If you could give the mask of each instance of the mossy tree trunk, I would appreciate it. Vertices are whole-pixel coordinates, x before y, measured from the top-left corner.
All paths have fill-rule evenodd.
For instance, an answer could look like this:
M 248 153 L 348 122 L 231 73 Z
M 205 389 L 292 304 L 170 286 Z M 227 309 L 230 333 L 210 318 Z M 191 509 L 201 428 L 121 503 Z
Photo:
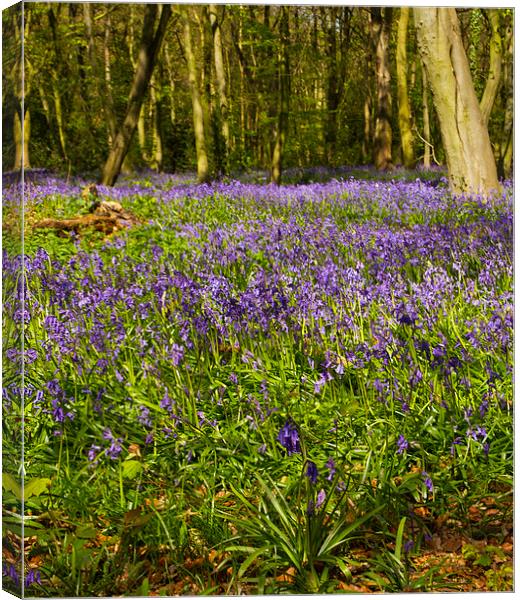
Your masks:
M 414 16 L 419 52 L 424 64 L 440 126 L 442 139 L 447 161 L 450 186 L 453 193 L 471 193 L 480 194 L 486 197 L 499 188 L 495 162 L 489 137 L 472 81 L 468 60 L 463 46 L 457 14 L 454 8 L 414 8 Z

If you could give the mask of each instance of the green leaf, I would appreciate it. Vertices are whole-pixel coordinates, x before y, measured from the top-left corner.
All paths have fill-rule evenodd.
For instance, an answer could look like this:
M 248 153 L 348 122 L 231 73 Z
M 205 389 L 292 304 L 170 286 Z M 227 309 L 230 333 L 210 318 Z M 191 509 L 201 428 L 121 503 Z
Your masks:
M 122 468 L 122 474 L 124 478 L 133 479 L 138 476 L 141 472 L 143 467 L 139 461 L 135 460 L 128 460 L 123 463 Z
M 18 500 L 22 501 L 22 493 L 20 484 L 11 474 L 7 473 L 2 473 L 2 486 L 5 490 L 13 493 Z
M 247 558 L 242 564 L 238 572 L 238 577 L 240 578 L 244 575 L 248 568 L 254 561 L 258 556 L 271 549 L 268 547 L 261 547 L 255 551 L 250 554 Z
M 51 480 L 48 478 L 35 478 L 30 480 L 24 485 L 24 489 L 23 494 L 24 500 L 28 500 L 32 496 L 38 496 L 44 492 L 47 491 L 51 484 Z
M 398 529 L 397 533 L 396 538 L 395 557 L 399 560 L 401 559 L 402 543 L 403 541 L 404 529 L 407 517 L 402 517 Z

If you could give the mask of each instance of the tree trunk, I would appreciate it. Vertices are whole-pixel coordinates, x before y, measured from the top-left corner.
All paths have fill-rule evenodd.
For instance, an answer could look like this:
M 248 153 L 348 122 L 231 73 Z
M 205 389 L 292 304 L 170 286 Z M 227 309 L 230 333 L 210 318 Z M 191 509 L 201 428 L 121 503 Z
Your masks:
M 340 98 L 338 77 L 336 20 L 337 12 L 336 7 L 321 7 L 323 24 L 326 29 L 326 58 L 327 64 L 326 87 L 326 99 L 327 105 L 324 144 L 326 151 L 326 157 L 330 166 L 335 161 L 337 134 L 337 114 Z M 330 22 L 326 19 L 330 16 Z
M 410 7 L 402 7 L 400 10 L 400 16 L 398 26 L 398 35 L 396 55 L 397 88 L 398 100 L 398 112 L 403 164 L 406 168 L 413 168 L 415 163 L 412 128 L 412 119 L 408 93 L 408 70 L 407 51 L 406 47 Z
M 113 185 L 119 175 L 123 161 L 128 151 L 137 123 L 140 111 L 163 39 L 171 12 L 171 5 L 159 5 L 146 4 L 145 11 L 141 44 L 138 60 L 138 64 L 134 77 L 130 93 L 125 117 L 122 125 L 118 131 L 103 170 L 101 182 L 105 185 Z M 155 30 L 155 23 L 158 11 L 160 12 L 159 23 Z
M 61 152 L 64 160 L 68 161 L 68 157 L 67 152 L 65 131 L 64 126 L 64 120 L 62 107 L 61 96 L 58 87 L 57 75 L 53 72 L 53 95 L 57 126 Z
M 104 58 L 104 73 L 106 96 L 106 102 L 104 105 L 104 110 L 108 127 L 108 135 L 109 147 L 111 147 L 115 139 L 117 132 L 117 126 L 115 114 L 112 87 L 110 48 L 111 20 L 110 15 L 107 11 L 105 23 L 103 54 Z
M 151 100 L 152 132 L 152 159 L 151 164 L 152 168 L 158 172 L 162 172 L 163 162 L 163 143 L 161 129 L 161 115 L 160 104 L 157 92 L 155 78 L 152 78 L 152 82 L 150 90 L 151 94 L 150 102 Z
M 30 112 L 26 108 L 24 117 L 23 128 L 21 122 L 19 110 L 16 110 L 14 114 L 14 130 L 15 152 L 14 170 L 27 169 L 31 167 L 30 162 L 29 148 L 30 134 Z
M 283 160 L 283 154 L 288 128 L 290 89 L 289 50 L 288 46 L 289 42 L 289 17 L 287 7 L 282 5 L 280 19 L 280 38 L 281 44 L 278 71 L 278 117 L 275 135 L 275 141 L 271 161 L 271 182 L 280 185 L 281 179 Z
M 378 170 L 387 170 L 392 168 L 392 134 L 391 121 L 392 113 L 391 80 L 389 64 L 389 43 L 392 14 L 392 7 L 371 8 L 371 33 L 373 45 L 375 49 L 376 92 L 376 119 L 374 137 L 374 164 Z
M 423 119 L 423 127 L 424 149 L 423 165 L 425 169 L 429 169 L 431 165 L 431 147 L 430 145 L 431 139 L 428 93 L 428 85 L 426 72 L 423 65 L 421 63 L 422 79 L 422 97 Z
M 218 95 L 218 121 L 220 133 L 223 142 L 222 147 L 222 155 L 220 160 L 224 174 L 227 174 L 229 169 L 228 160 L 230 138 L 229 131 L 229 119 L 228 114 L 229 110 L 226 89 L 226 81 L 224 68 L 223 51 L 220 26 L 220 22 L 222 14 L 222 9 L 214 4 L 209 4 L 209 15 L 213 37 L 213 48 L 215 69 L 215 73 Z
M 490 9 L 484 12 L 487 15 L 491 29 L 489 60 L 489 69 L 485 88 L 480 101 L 480 107 L 484 123 L 487 127 L 490 116 L 500 87 L 503 55 L 502 46 L 502 38 L 500 30 L 500 17 L 499 10 L 495 9 Z
M 192 39 L 189 13 L 185 12 L 184 17 L 184 48 L 187 62 L 189 85 L 191 93 L 193 120 L 197 161 L 197 177 L 199 182 L 204 182 L 209 180 L 209 169 L 204 126 L 204 113 L 200 95 L 196 61 L 192 46 Z
M 414 8 L 414 15 L 419 51 L 426 69 L 427 75 L 440 125 L 442 138 L 447 160 L 450 186 L 453 193 L 472 193 L 487 196 L 498 189 L 497 171 L 487 129 L 482 117 L 472 80 L 468 60 L 462 42 L 457 14 L 454 8 Z
M 512 23 L 507 21 L 503 45 L 504 51 L 503 80 L 505 96 L 504 121 L 501 140 L 499 146 L 499 154 L 498 165 L 500 178 L 511 177 L 512 173 L 513 145 L 514 99 L 513 68 L 513 46 L 514 40 L 513 36 Z

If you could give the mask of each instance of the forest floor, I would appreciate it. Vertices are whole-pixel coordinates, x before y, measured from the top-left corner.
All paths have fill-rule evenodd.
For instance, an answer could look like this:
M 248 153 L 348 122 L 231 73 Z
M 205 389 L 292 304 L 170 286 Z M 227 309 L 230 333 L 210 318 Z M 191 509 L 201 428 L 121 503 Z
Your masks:
M 491 202 L 450 196 L 442 172 L 395 172 L 384 175 L 364 170 L 316 170 L 288 172 L 286 184 L 276 188 L 258 176 L 199 185 L 187 178 L 153 173 L 124 179 L 112 189 L 42 171 L 27 174 L 25 196 L 24 288 L 20 294 L 19 188 L 8 177 L 4 182 L 4 260 L 3 521 L 3 582 L 8 591 L 41 597 L 511 591 L 513 584 L 513 219 L 512 182 Z M 23 438 L 25 486 L 19 482 L 19 451 Z M 23 350 L 24 388 L 19 383 Z

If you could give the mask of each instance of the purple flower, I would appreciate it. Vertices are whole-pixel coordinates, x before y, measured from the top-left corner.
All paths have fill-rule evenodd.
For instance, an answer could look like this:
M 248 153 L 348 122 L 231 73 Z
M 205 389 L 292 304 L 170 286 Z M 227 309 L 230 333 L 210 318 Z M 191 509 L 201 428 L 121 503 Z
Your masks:
M 401 433 L 398 438 L 397 445 L 398 448 L 397 453 L 400 454 L 404 453 L 408 448 L 409 447 L 409 443 L 406 439 Z
M 326 498 L 326 493 L 324 489 L 321 489 L 318 493 L 315 506 L 316 509 L 320 508 L 321 506 L 324 502 Z
M 297 453 L 301 452 L 299 436 L 298 431 L 296 427 L 292 421 L 288 420 L 280 431 L 277 438 L 279 442 L 286 450 L 288 456 Z
M 8 577 L 14 582 L 16 586 L 18 586 L 20 582 L 20 578 L 18 573 L 14 564 L 9 564 L 3 563 L 2 572 L 4 577 Z
M 484 418 L 488 410 L 489 404 L 489 402 L 487 398 L 484 398 L 482 402 L 479 407 L 479 413 L 482 419 L 483 418 Z
M 138 420 L 140 424 L 147 428 L 151 428 L 152 426 L 152 421 L 150 417 L 150 411 L 147 406 L 142 405 L 140 406 L 139 407 L 139 411 Z
M 318 477 L 318 471 L 315 463 L 311 461 L 308 461 L 307 464 L 306 476 L 308 477 L 312 484 L 316 484 Z
M 335 461 L 331 458 L 329 458 L 325 466 L 329 471 L 329 472 L 326 478 L 328 481 L 332 481 L 334 477 L 336 472 Z
M 414 546 L 414 544 L 413 540 L 407 540 L 404 545 L 404 552 L 407 553 L 411 552 Z
M 96 458 L 97 454 L 101 449 L 101 447 L 94 444 L 92 444 L 89 450 L 87 455 L 90 462 L 93 462 Z
M 229 376 L 229 381 L 233 384 L 235 385 L 238 384 L 238 378 L 235 373 L 231 373 Z
M 122 452 L 122 438 L 118 438 L 113 440 L 109 447 L 105 449 L 105 455 L 112 460 L 117 460 Z
M 25 587 L 27 588 L 33 584 L 33 583 L 37 583 L 41 585 L 41 577 L 40 572 L 36 569 L 30 569 L 27 574 L 25 578 Z
M 455 451 L 455 446 L 458 445 L 462 445 L 463 443 L 463 441 L 461 437 L 456 437 L 452 443 L 451 445 L 450 452 L 452 456 L 454 455 Z
M 423 471 L 422 474 L 423 482 L 430 493 L 432 493 L 434 489 L 433 483 L 431 478 L 429 476 L 426 471 Z

